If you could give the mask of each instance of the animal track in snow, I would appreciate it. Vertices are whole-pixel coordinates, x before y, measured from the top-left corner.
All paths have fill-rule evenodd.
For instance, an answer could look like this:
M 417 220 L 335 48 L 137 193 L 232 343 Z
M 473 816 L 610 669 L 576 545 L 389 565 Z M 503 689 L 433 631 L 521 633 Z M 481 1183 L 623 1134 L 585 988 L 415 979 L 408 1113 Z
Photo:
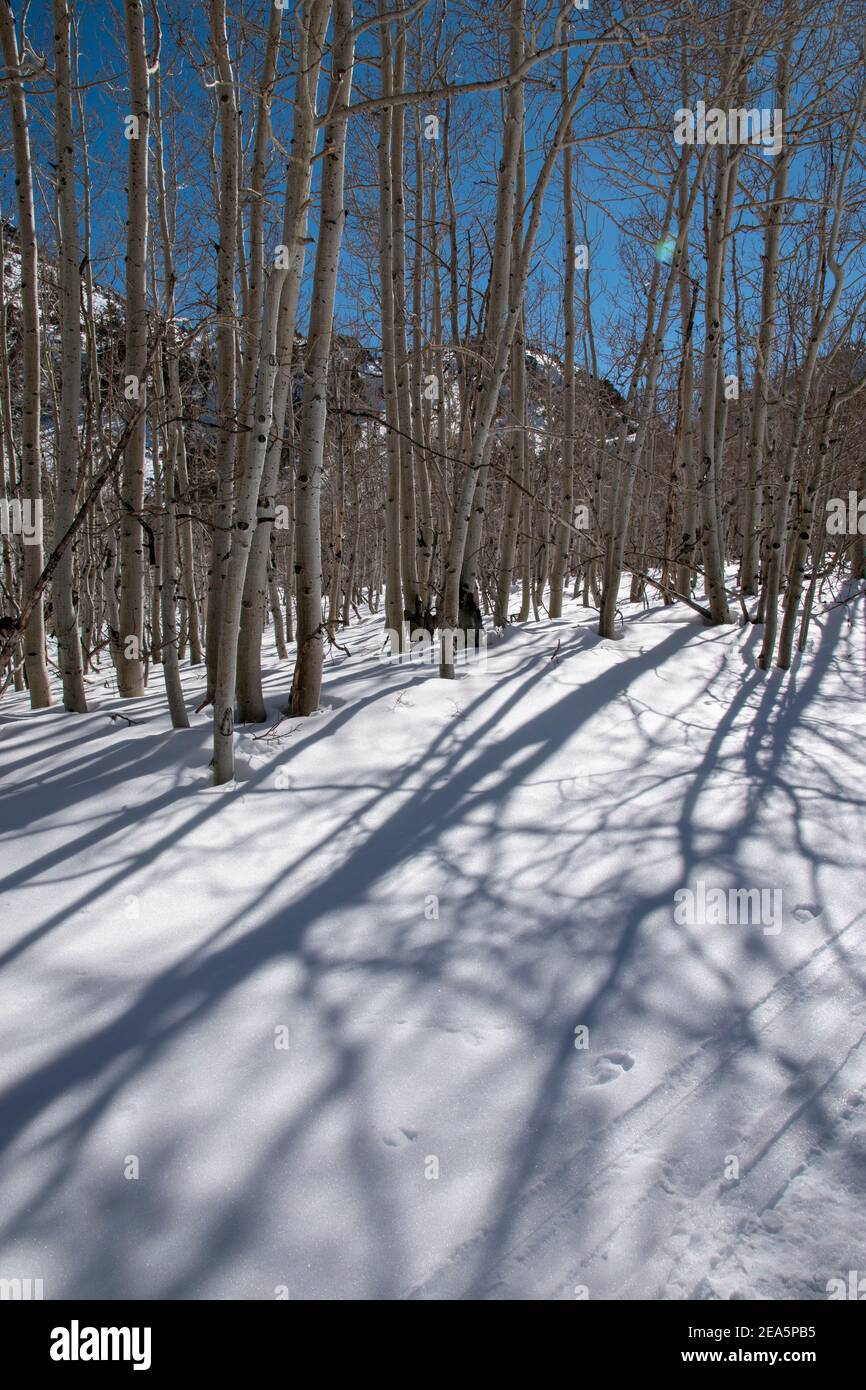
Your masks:
M 479 1030 L 471 1027 L 449 1026 L 443 1025 L 441 1031 L 448 1034 L 462 1037 L 464 1041 L 468 1042 L 475 1046 L 479 1046 L 484 1040 L 484 1034 Z
M 626 1051 L 617 1050 L 602 1054 L 594 1063 L 592 1068 L 594 1075 L 590 1084 L 595 1085 L 606 1084 L 617 1079 L 625 1072 L 631 1070 L 635 1063 L 634 1057 Z
M 386 1146 L 395 1148 L 403 1146 L 407 1143 L 414 1142 L 417 1138 L 418 1131 L 408 1126 L 399 1126 L 392 1130 L 388 1130 L 382 1134 L 382 1141 Z

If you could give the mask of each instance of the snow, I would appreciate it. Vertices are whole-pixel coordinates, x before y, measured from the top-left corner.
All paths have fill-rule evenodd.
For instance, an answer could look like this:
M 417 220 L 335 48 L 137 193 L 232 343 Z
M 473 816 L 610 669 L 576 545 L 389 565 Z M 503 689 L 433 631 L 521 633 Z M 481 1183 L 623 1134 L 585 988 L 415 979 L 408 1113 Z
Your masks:
M 21 256 L 19 252 L 13 251 L 6 247 L 3 265 L 4 286 L 5 294 L 14 298 L 20 297 L 20 290 L 22 274 L 22 267 Z
M 704 627 L 691 611 L 627 605 L 621 641 L 599 640 L 591 612 L 569 602 L 563 620 L 511 627 L 451 683 L 430 667 L 380 663 L 381 615 L 342 634 L 352 654 L 329 658 L 319 717 L 279 722 L 292 668 L 268 655 L 267 691 L 275 726 L 241 730 L 235 784 L 211 788 L 208 716 L 172 732 L 157 669 L 145 701 L 119 701 L 108 671 L 89 681 L 93 714 L 30 713 L 22 696 L 6 697 L 1 715 L 3 939 L 0 987 L 0 1275 L 44 1278 L 45 1297 L 340 1298 L 827 1298 L 828 1280 L 866 1273 L 866 1012 L 863 748 L 866 647 L 861 599 L 817 616 L 807 654 L 787 675 L 755 671 L 759 631 Z M 783 922 L 777 935 L 756 925 L 682 926 L 674 920 L 674 893 L 696 883 L 782 890 Z M 202 673 L 184 669 L 190 709 L 200 700 Z

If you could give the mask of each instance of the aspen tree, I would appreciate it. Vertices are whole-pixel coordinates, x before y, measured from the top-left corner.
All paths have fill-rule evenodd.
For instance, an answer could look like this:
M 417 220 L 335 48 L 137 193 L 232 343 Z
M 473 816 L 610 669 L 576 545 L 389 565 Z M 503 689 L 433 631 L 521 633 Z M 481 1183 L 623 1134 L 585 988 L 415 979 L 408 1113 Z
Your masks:
M 501 543 L 494 624 L 502 628 L 507 624 L 511 587 L 515 565 L 521 519 L 527 504 L 527 453 L 525 379 L 526 375 L 523 325 L 522 317 L 516 330 L 511 365 L 511 409 L 513 428 L 510 444 L 510 476 L 506 490 L 505 513 Z M 522 186 L 522 174 L 526 154 L 522 152 L 518 180 L 518 189 Z
M 247 571 L 238 659 L 238 714 L 241 721 L 260 722 L 266 717 L 261 680 L 261 651 L 262 627 L 257 615 L 261 611 L 274 516 L 274 506 L 281 461 L 286 456 L 289 479 L 289 544 L 287 548 L 287 628 L 290 641 L 293 628 L 291 608 L 295 577 L 294 538 L 295 467 L 294 462 L 294 419 L 291 407 L 292 359 L 298 305 L 305 262 L 311 177 L 317 130 L 317 97 L 324 43 L 330 10 L 330 0 L 305 0 L 298 14 L 297 52 L 298 58 L 292 113 L 293 126 L 290 158 L 287 166 L 282 231 L 275 262 L 288 262 L 279 305 L 276 348 L 277 366 L 272 405 L 272 432 L 262 476 L 256 526 Z
M 163 383 L 162 352 L 159 348 L 155 359 L 154 382 L 154 396 L 156 424 L 153 433 L 154 442 L 160 439 L 162 459 L 160 474 L 162 497 L 162 511 L 158 560 L 159 619 L 161 626 L 163 672 L 171 720 L 174 728 L 188 728 L 189 724 L 180 678 L 176 602 L 177 556 L 177 504 L 176 467 L 179 439 L 178 421 L 171 419 L 162 428 L 159 423 L 166 413 Z
M 194 564 L 195 557 L 192 524 L 188 505 L 189 483 L 187 467 L 176 321 L 176 276 L 165 174 L 161 103 L 161 76 L 158 72 L 154 74 L 153 99 L 154 171 L 165 286 L 166 345 L 165 349 L 168 389 L 168 445 L 176 472 L 178 499 L 185 502 L 185 516 L 179 521 L 175 504 L 175 523 L 179 545 L 183 595 L 186 607 L 187 637 L 189 642 L 191 666 L 199 665 L 203 659 Z
M 785 215 L 790 162 L 793 150 L 793 141 L 788 134 L 776 159 L 765 223 L 760 319 L 758 328 L 743 531 L 743 553 L 740 582 L 743 594 L 754 595 L 757 589 L 758 575 L 759 535 L 762 523 L 765 440 L 770 399 L 770 377 L 776 328 L 780 247 Z M 789 35 L 779 59 L 777 77 L 778 98 L 784 131 L 788 115 L 790 57 L 793 35 Z
M 671 268 L 655 318 L 659 266 L 653 270 L 643 339 L 637 358 L 621 427 L 614 483 L 610 505 L 599 634 L 613 637 L 619 584 L 636 467 L 645 444 L 657 388 L 672 290 L 682 272 L 684 241 L 698 190 L 702 187 L 710 155 L 716 149 L 705 302 L 705 348 L 701 412 L 701 465 L 698 489 L 701 498 L 703 555 L 710 608 L 704 611 L 713 623 L 729 621 L 720 534 L 717 475 L 718 400 L 720 375 L 722 331 L 722 271 L 724 262 L 726 219 L 731 208 L 730 159 L 724 147 L 705 143 L 688 198 L 678 200 L 678 234 L 672 245 Z M 717 102 L 724 103 L 741 84 L 752 57 L 746 56 L 746 45 L 757 14 L 752 8 L 730 14 L 730 41 L 725 44 Z M 673 187 L 680 186 L 688 167 L 689 144 L 684 144 Z M 661 226 L 669 227 L 673 210 L 673 188 L 668 193 Z M 629 411 L 637 410 L 636 428 L 629 434 Z M 691 603 L 684 589 L 679 596 Z
M 415 446 L 416 429 L 412 401 L 410 363 L 406 331 L 406 312 L 405 250 L 406 230 L 404 183 L 405 106 L 393 108 L 390 133 L 391 267 L 393 286 L 391 301 L 393 316 L 392 332 L 397 394 L 398 442 L 400 461 L 400 533 L 402 590 L 405 608 L 410 614 L 422 606 L 422 600 L 418 576 L 415 477 Z M 405 86 L 407 42 L 405 17 L 396 19 L 392 89 L 400 93 Z
M 0 500 L 7 503 L 15 497 L 17 482 L 17 465 L 13 437 L 11 395 L 7 333 L 7 309 L 5 277 L 0 274 L 0 427 L 2 431 L 2 456 L 0 460 Z M 3 561 L 3 579 L 7 597 L 17 602 L 17 582 L 13 564 L 13 541 L 4 531 L 0 537 Z M 22 658 L 20 643 L 16 641 L 10 652 L 13 687 L 16 693 L 24 689 Z M 5 265 L 5 240 L 2 219 L 0 217 L 0 265 Z
M 0 40 L 7 77 L 5 83 L 12 127 L 21 268 L 20 290 L 23 328 L 23 354 L 21 468 L 21 495 L 32 511 L 36 534 L 24 546 L 21 568 L 22 586 L 25 595 L 37 585 L 43 566 L 41 458 L 41 367 L 38 262 L 31 152 L 26 101 L 14 18 L 9 0 L 0 0 Z M 52 704 L 45 648 L 44 606 L 41 596 L 30 611 L 23 637 L 24 664 L 32 709 L 44 708 Z
M 416 106 L 414 125 L 414 164 L 415 192 L 412 291 L 411 413 L 414 444 L 412 450 L 414 460 L 413 479 L 416 490 L 417 511 L 416 516 L 418 584 L 421 610 L 429 610 L 432 587 L 432 541 L 433 527 L 431 494 L 426 445 L 430 430 L 430 400 L 425 398 L 425 356 L 423 348 L 424 326 L 423 302 L 426 228 L 425 219 L 425 188 L 420 119 Z M 438 270 L 434 263 L 432 267 L 434 283 L 438 283 Z M 437 406 L 440 401 L 438 378 L 434 377 L 437 390 Z M 441 343 L 441 337 L 433 340 Z
M 148 204 L 149 77 L 142 0 L 125 0 L 128 63 L 130 78 L 130 108 L 125 121 L 128 149 L 128 192 L 125 291 L 125 342 L 124 371 L 128 412 L 136 421 L 126 446 L 121 484 L 122 512 L 120 542 L 121 588 L 119 611 L 119 643 L 116 656 L 118 689 L 124 698 L 140 698 L 145 694 L 144 647 L 144 534 L 140 518 L 144 503 L 145 481 L 146 417 L 142 408 L 146 401 L 146 366 L 148 346 L 147 289 Z
M 245 264 L 243 312 L 239 324 L 242 349 L 242 364 L 238 411 L 240 448 L 241 455 L 250 447 L 252 439 L 251 416 L 255 378 L 258 362 L 258 345 L 261 328 L 265 265 L 264 258 L 265 176 L 271 134 L 271 107 L 279 54 L 283 10 L 271 3 L 262 72 L 257 91 L 257 117 L 250 173 L 244 188 L 244 198 L 239 207 L 239 249 L 244 249 L 243 220 L 244 205 L 249 204 L 249 251 Z
M 848 405 L 866 386 L 866 377 L 841 391 L 836 387 L 831 388 L 823 414 L 820 436 L 808 478 L 803 487 L 788 556 L 788 573 L 784 601 L 784 609 L 776 663 L 780 669 L 790 669 L 801 595 L 803 591 L 807 556 L 811 548 L 813 572 L 819 571 L 821 560 L 817 536 L 825 534 L 826 498 L 825 480 L 831 445 L 831 431 L 837 410 Z M 820 512 L 820 531 L 816 528 L 815 505 L 816 499 L 825 503 Z M 858 578 L 856 549 L 852 546 L 852 578 Z M 814 589 L 811 585 L 804 613 L 804 625 L 808 620 L 806 615 L 814 596 Z M 857 539 L 862 539 L 858 530 Z
M 725 583 L 724 560 L 719 513 L 719 489 L 723 452 L 723 432 L 719 428 L 719 420 L 724 418 L 723 394 L 720 390 L 724 374 L 724 293 L 727 246 L 739 160 L 725 145 L 717 145 L 714 176 L 707 232 L 707 265 L 704 290 L 704 343 L 700 414 L 700 462 L 698 488 L 706 595 L 713 623 L 725 623 L 730 620 Z M 742 75 L 736 71 L 754 18 L 753 12 L 746 13 L 738 30 L 739 17 L 732 10 L 728 23 L 722 70 L 722 89 L 742 91 Z
M 855 109 L 848 118 L 845 145 L 835 182 L 829 232 L 821 228 L 819 242 L 820 259 L 829 269 L 833 283 L 825 304 L 816 299 L 811 318 L 809 340 L 805 358 L 800 370 L 791 436 L 784 454 L 781 484 L 773 518 L 767 567 L 762 594 L 764 621 L 763 641 L 757 664 L 762 669 L 768 669 L 772 661 L 778 625 L 778 599 L 786 553 L 789 503 L 806 427 L 808 402 L 817 367 L 820 349 L 839 305 L 845 281 L 845 262 L 839 260 L 839 243 L 846 211 L 845 192 L 866 102 L 866 83 L 861 88 Z
M 348 626 L 350 621 L 350 610 L 352 603 L 357 570 L 361 535 L 361 510 L 355 451 L 353 447 L 349 452 L 349 464 L 350 498 L 352 521 L 348 542 L 348 560 L 345 572 L 345 585 L 342 615 L 342 626 Z
M 265 294 L 264 315 L 260 343 L 260 361 L 254 410 L 253 445 L 247 453 L 235 489 L 228 564 L 220 609 L 220 631 L 217 652 L 217 676 L 214 697 L 213 724 L 213 761 L 215 786 L 230 781 L 234 775 L 233 739 L 239 630 L 246 569 L 255 521 L 259 489 L 272 421 L 273 390 L 276 371 L 276 343 L 280 297 L 288 268 L 275 269 L 270 272 Z
M 334 454 L 333 469 L 333 482 L 336 493 L 333 503 L 330 549 L 330 581 L 328 587 L 328 603 L 326 629 L 329 642 L 335 641 L 339 607 L 342 571 L 345 504 L 345 470 L 347 445 L 342 413 L 338 396 L 337 404 L 338 420 L 338 439 Z
M 598 634 L 613 639 L 620 581 L 622 574 L 632 495 L 638 464 L 643 452 L 654 404 L 672 295 L 680 277 L 683 245 L 681 232 L 677 237 L 665 286 L 659 303 L 661 267 L 657 262 L 653 269 L 648 296 L 643 340 L 634 365 L 628 397 L 622 411 L 612 493 L 608 506 L 609 520 L 607 529 Z M 669 226 L 683 165 L 688 165 L 688 147 L 684 149 L 668 191 L 661 225 Z M 684 212 L 684 223 L 688 223 L 711 150 L 708 144 L 700 158 Z M 632 420 L 632 411 L 637 413 L 637 421 Z
M 576 269 L 575 224 L 572 182 L 572 148 L 567 143 L 563 150 L 564 251 L 565 257 L 563 299 L 564 322 L 563 435 L 561 458 L 562 480 L 562 513 L 570 522 L 573 512 L 574 433 L 575 427 L 575 318 L 574 302 Z M 563 592 L 571 541 L 571 529 L 563 523 L 555 531 L 554 563 L 551 570 L 549 616 L 553 619 L 561 617 Z M 561 61 L 561 89 L 563 104 L 568 98 L 568 53 L 563 53 Z
M 250 411 L 252 390 L 259 358 L 264 267 L 264 223 L 266 163 L 271 133 L 271 106 L 279 53 L 282 11 L 272 4 L 262 73 L 258 90 L 256 134 L 247 197 L 251 205 L 249 243 L 249 270 L 243 316 L 245 348 L 240 393 L 240 457 L 243 468 L 256 434 Z M 268 470 L 266 461 L 264 472 L 272 472 L 272 477 L 262 479 L 262 488 L 245 580 L 238 654 L 237 694 L 239 719 L 243 722 L 253 717 L 264 718 L 260 679 L 261 633 L 268 595 L 268 567 L 270 548 L 270 527 L 275 507 L 276 470 Z
M 273 558 L 269 555 L 268 564 L 268 597 L 275 634 L 275 646 L 278 658 L 282 660 L 288 660 L 285 627 L 276 576 L 276 566 Z
M 525 153 L 525 105 L 523 84 L 516 83 L 508 89 L 504 117 L 503 150 L 499 168 L 496 215 L 484 336 L 482 346 L 482 382 L 488 377 L 489 369 L 505 319 L 507 304 L 513 303 L 515 295 L 523 296 L 524 288 L 519 282 L 520 253 L 523 236 L 523 203 L 519 195 L 525 196 L 525 181 L 518 187 L 518 170 Z M 489 470 L 489 452 L 492 439 L 488 429 L 481 460 L 473 485 L 473 496 L 466 534 L 459 586 L 465 594 L 474 598 L 477 582 L 477 569 L 481 551 Z M 511 0 L 509 16 L 509 69 L 516 72 L 524 57 L 525 0 Z M 463 626 L 463 613 L 458 610 L 458 620 Z M 448 652 L 443 646 L 443 663 Z M 500 575 L 500 591 L 505 578 Z M 522 168 L 525 180 L 525 161 Z
M 381 294 L 382 386 L 386 425 L 387 483 L 385 526 L 386 568 L 385 590 L 386 626 L 391 633 L 397 635 L 397 651 L 402 650 L 404 643 L 404 585 L 403 564 L 406 554 L 402 541 L 402 490 L 404 483 L 403 462 L 406 451 L 401 452 L 395 328 L 394 180 L 394 130 L 395 112 L 392 106 L 386 104 L 380 112 L 378 122 L 378 164 L 380 183 L 379 215 L 380 219 L 379 265 Z M 391 32 L 389 22 L 380 26 L 380 51 L 382 94 L 385 99 L 393 93 L 394 77 L 391 53 Z M 380 13 L 386 12 L 388 0 L 380 0 Z M 416 587 L 410 579 L 409 588 Z
M 296 543 L 299 568 L 297 654 L 291 701 L 292 714 L 309 715 L 319 707 L 323 658 L 320 498 L 327 415 L 327 377 L 332 335 L 337 276 L 345 217 L 343 184 L 344 180 L 347 113 L 353 74 L 354 50 L 351 0 L 335 0 L 328 108 L 331 113 L 325 127 L 321 182 L 321 205 L 306 360 L 298 463 Z
M 213 515 L 213 531 L 208 578 L 206 647 L 208 700 L 214 700 L 221 625 L 221 612 L 231 546 L 231 525 L 235 469 L 238 448 L 236 320 L 236 276 L 238 253 L 240 135 L 234 75 L 227 36 L 225 0 L 209 0 L 210 35 L 215 70 L 220 136 L 220 164 L 216 299 L 217 317 L 216 340 L 216 406 L 219 428 L 217 451 L 217 489 Z
M 85 427 L 82 451 L 83 474 L 88 481 L 92 475 L 94 451 L 98 453 L 103 466 L 109 465 L 111 450 L 107 433 L 111 426 L 110 410 L 107 421 L 97 340 L 96 298 L 91 257 L 92 185 L 86 114 L 81 85 L 76 82 L 77 129 L 81 163 L 82 189 L 83 314 L 87 338 L 87 357 Z M 107 646 L 116 669 L 119 638 L 119 614 L 117 588 L 117 566 L 118 554 L 116 528 L 109 523 L 101 494 L 82 528 L 90 558 L 88 568 L 95 590 L 93 609 L 94 622 L 87 636 L 88 652 L 92 649 L 95 634 L 106 624 L 108 631 Z M 105 536 L 103 553 L 97 556 L 98 536 Z
M 806 558 L 810 541 L 813 537 L 813 510 L 815 497 L 820 491 L 827 456 L 830 445 L 830 432 L 838 401 L 838 393 L 835 387 L 830 390 L 825 408 L 818 446 L 813 459 L 809 477 L 806 481 L 798 511 L 790 552 L 787 582 L 783 603 L 783 620 L 780 634 L 777 664 L 781 669 L 788 669 L 791 663 L 794 637 L 796 630 L 800 597 L 803 589 Z
M 289 437 L 289 444 L 285 451 L 287 462 L 286 469 L 287 477 L 286 490 L 284 496 L 287 515 L 286 540 L 284 548 L 284 568 L 286 577 L 285 590 L 285 623 L 287 644 L 294 641 L 294 602 L 295 580 L 294 566 L 295 496 L 294 425 L 291 411 L 287 426 Z M 275 427 L 277 417 L 275 405 Z M 275 392 L 279 389 L 277 385 Z
M 81 280 L 71 94 L 70 34 L 71 20 L 68 0 L 53 0 L 54 47 L 56 96 L 55 139 L 60 239 L 59 251 L 61 371 L 55 491 L 55 539 L 59 539 L 72 522 L 78 485 L 79 453 L 79 418 L 81 403 Z M 51 590 L 65 709 L 81 713 L 87 710 L 83 674 L 83 663 L 74 593 L 74 548 L 70 546 L 59 563 Z
M 690 595 L 692 584 L 692 563 L 695 555 L 697 536 L 697 497 L 695 471 L 693 410 L 694 378 L 693 331 L 698 294 L 698 285 L 693 285 L 690 270 L 688 197 L 688 166 L 683 162 L 680 171 L 677 199 L 677 217 L 678 235 L 682 248 L 679 284 L 679 298 L 682 353 L 678 385 L 678 412 L 675 453 L 675 483 L 680 509 L 680 535 L 677 550 L 676 587 L 680 594 Z M 687 103 L 687 32 L 685 23 L 682 27 L 680 74 L 682 107 Z
M 466 467 L 453 522 L 445 573 L 444 611 L 445 627 L 453 631 L 458 625 L 461 590 L 473 504 L 480 470 L 487 460 L 491 431 L 524 297 L 535 242 L 541 220 L 546 192 L 562 146 L 568 135 L 575 110 L 603 46 L 603 39 L 593 42 L 578 78 L 561 110 L 555 131 L 541 164 L 530 199 L 528 223 L 522 240 L 513 296 L 503 316 L 502 305 L 508 289 L 507 273 L 495 283 L 491 272 L 491 293 L 488 313 L 500 327 L 490 344 L 492 360 L 480 393 L 472 440 L 466 460 Z M 506 249 L 501 240 L 507 230 L 509 247 L 511 238 L 511 220 L 497 218 L 497 242 L 494 248 L 494 263 L 507 265 Z M 453 652 L 446 641 L 443 645 L 440 673 L 445 678 L 454 678 Z M 504 203 L 513 198 L 513 188 L 500 181 L 500 201 Z M 514 117 L 510 112 L 508 124 L 511 130 Z M 515 143 L 519 146 L 519 131 Z M 518 156 L 514 147 L 514 162 Z
M 730 619 L 724 580 L 724 564 L 720 546 L 717 500 L 717 480 L 722 460 L 717 453 L 717 411 L 719 372 L 723 342 L 723 269 L 727 237 L 727 216 L 730 206 L 728 192 L 734 163 L 725 146 L 716 146 L 715 173 L 708 230 L 707 264 L 704 300 L 705 331 L 700 415 L 701 453 L 698 487 L 701 511 L 703 557 L 707 597 L 714 623 L 727 623 Z
M 698 296 L 697 286 L 692 286 L 688 271 L 688 233 L 680 220 L 680 233 L 683 239 L 683 261 L 680 278 L 681 355 L 677 387 L 677 415 L 674 438 L 665 526 L 664 557 L 661 580 L 665 601 L 673 601 L 673 595 L 670 591 L 672 570 L 675 577 L 674 589 L 682 595 L 689 595 L 692 587 L 691 565 L 696 539 L 697 514 L 694 472 L 692 411 L 693 379 L 693 328 Z M 680 538 L 674 557 L 672 546 L 677 510 L 680 518 Z

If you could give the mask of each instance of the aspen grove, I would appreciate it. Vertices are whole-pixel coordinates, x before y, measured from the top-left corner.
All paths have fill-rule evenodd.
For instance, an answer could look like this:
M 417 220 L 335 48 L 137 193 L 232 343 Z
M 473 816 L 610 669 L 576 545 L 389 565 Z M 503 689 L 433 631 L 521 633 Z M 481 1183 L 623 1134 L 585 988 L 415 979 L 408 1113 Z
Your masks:
M 311 985 L 340 958 L 390 1008 L 371 963 L 378 954 L 431 1005 L 449 951 L 499 951 L 526 975 L 527 1010 L 551 1064 L 510 1110 L 508 1069 L 488 1078 L 505 1158 L 428 1247 L 416 1227 L 392 1273 L 359 1217 L 346 1238 L 361 1297 L 465 1296 L 572 1297 L 575 1285 L 616 1297 L 826 1297 L 768 1276 L 701 1284 L 726 1241 L 680 1253 L 672 1218 L 638 1288 L 624 1272 L 639 1235 L 583 1278 L 580 1224 L 522 1264 L 507 1253 L 545 1211 L 531 1171 L 559 1174 L 564 1139 L 535 1152 L 583 1101 L 564 1084 L 556 1121 L 545 1111 L 566 1065 L 589 1067 L 586 1084 L 641 1087 L 641 1021 L 592 1044 L 608 1008 L 625 1017 L 641 950 L 662 953 L 640 978 L 708 971 L 676 1054 L 654 1053 L 672 1100 L 695 1036 L 735 1047 L 712 990 L 789 978 L 792 921 L 814 954 L 862 922 L 862 730 L 866 559 L 866 18 L 861 0 L 72 0 L 0 0 L 0 768 L 9 756 L 9 833 L 36 857 L 7 860 L 4 886 L 21 899 L 21 944 L 115 911 L 141 946 L 137 993 L 113 1025 L 81 1016 L 67 1084 L 86 1078 L 82 1135 L 118 1091 L 153 1077 L 230 978 L 246 991 L 288 952 L 308 981 L 292 997 L 332 1034 L 319 1051 L 344 1078 L 354 1066 L 345 994 Z M 256 1297 L 256 1258 L 268 1289 L 286 1286 L 262 1232 L 230 1274 L 189 1269 L 172 1245 L 164 1284 L 125 1269 L 128 1296 Z M 504 1048 L 523 1005 L 463 996 L 450 977 L 437 1029 Z M 375 1121 L 387 1147 L 459 1166 L 460 1156 L 383 1100 Z M 0 1078 L 0 1114 L 23 1141 L 44 1092 L 24 1067 Z M 54 1287 L 105 1297 L 106 1279 L 70 1247 L 53 1270 Z M 351 1296 L 323 1255 L 329 1238 L 310 1226 L 309 1297 Z M 465 1125 L 460 1065 L 441 1054 L 442 1086 Z M 316 1134 L 303 1164 L 331 1163 L 342 1142 Z M 814 1258 L 844 1284 L 853 1255 L 841 1248 Z M 648 947 L 644 923 L 656 913 L 679 945 Z M 44 760 L 31 799 L 15 800 L 31 754 Z M 840 1049 L 857 1008 L 853 996 L 824 1055 Z M 191 903 L 206 901 L 214 936 L 206 946 Z M 292 1020 L 259 1000 L 267 1036 Z M 80 1203 L 88 1174 L 51 1180 Z M 24 1216 L 35 1196 L 23 1186 L 4 1210 Z M 465 903 L 441 943 L 447 894 Z M 844 821 L 845 851 L 835 860 L 832 807 Z M 705 1150 L 693 1166 L 704 1188 L 716 1172 Z M 817 1228 L 791 1235 L 791 1249 L 813 1250 Z M 598 1111 L 583 1138 L 589 1144 L 611 1117 Z M 394 1064 L 392 1098 L 415 1063 Z M 348 1211 L 360 1198 L 345 1162 Z M 283 946 L 281 926 L 311 922 Z M 364 1108 L 361 1063 L 351 1101 Z M 162 937 L 177 905 L 178 939 Z

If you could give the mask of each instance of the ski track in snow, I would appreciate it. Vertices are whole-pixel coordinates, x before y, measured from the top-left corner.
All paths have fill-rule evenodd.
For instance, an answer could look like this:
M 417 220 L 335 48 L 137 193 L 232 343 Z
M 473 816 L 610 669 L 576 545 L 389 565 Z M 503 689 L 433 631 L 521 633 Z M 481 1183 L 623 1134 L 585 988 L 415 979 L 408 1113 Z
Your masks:
M 472 1296 L 570 1298 L 580 1296 L 701 1298 L 714 1287 L 706 1274 L 734 1250 L 738 1233 L 782 1199 L 787 1187 L 816 1155 L 815 1137 L 828 1135 L 827 1112 L 836 1122 L 845 1108 L 846 1083 L 864 1088 L 854 1093 L 857 1108 L 866 1100 L 866 1007 L 861 988 L 853 987 L 833 955 L 833 947 L 863 940 L 866 912 L 829 942 L 819 947 L 733 1025 L 707 1041 L 664 1076 L 652 1093 L 616 1118 L 610 1126 L 524 1196 L 520 1216 L 521 1237 L 494 1261 L 485 1256 L 485 1235 L 461 1250 L 436 1277 L 412 1292 L 415 1297 L 453 1298 L 465 1293 L 473 1268 L 485 1271 Z M 686 1152 L 680 1144 L 671 1156 L 656 1147 L 676 1115 L 681 1129 L 688 1127 L 727 1070 L 760 1039 L 765 1048 L 773 1043 L 775 1023 L 793 1011 L 796 1032 L 809 1037 L 815 986 L 827 991 L 831 984 L 852 1007 L 843 1029 L 836 1026 L 824 1039 L 828 1049 L 804 1058 L 794 1078 L 775 1099 L 772 1086 L 759 1098 L 749 1095 L 754 1111 L 737 1146 L 743 1158 L 736 1181 L 720 1180 L 717 1153 L 715 1171 L 708 1170 L 705 1151 Z M 624 1208 L 617 1175 L 648 1153 L 661 1171 L 657 1180 Z M 605 1210 L 604 1234 L 576 1257 L 574 1232 L 580 1230 L 585 1207 Z M 635 1233 L 647 1220 L 667 1237 L 661 1251 L 635 1268 Z M 561 1194 L 573 1175 L 592 1170 L 562 1201 Z M 550 1276 L 564 1264 L 570 1272 L 562 1283 Z M 829 1108 L 815 1125 L 819 1100 Z
M 46 1297 L 271 1298 L 284 1285 L 292 1298 L 826 1298 L 828 1280 L 866 1271 L 866 899 L 863 772 L 865 641 L 859 603 L 816 616 L 809 650 L 787 675 L 754 671 L 755 632 L 703 628 L 692 613 L 623 604 L 623 640 L 599 642 L 590 613 L 571 602 L 562 620 L 512 628 L 452 684 L 425 668 L 381 664 L 381 617 L 366 616 L 345 638 L 353 655 L 328 661 L 319 717 L 238 732 L 236 783 L 210 787 L 208 716 L 193 716 L 190 732 L 170 731 L 158 668 L 129 728 L 102 711 L 134 712 L 101 677 L 91 679 L 92 714 L 78 718 L 9 698 L 0 713 L 0 926 L 0 1277 L 44 1278 Z M 677 925 L 673 892 L 696 883 L 780 889 L 785 910 L 779 927 Z M 275 725 L 291 672 L 270 654 L 265 696 Z M 189 707 L 199 702 L 201 673 L 183 669 Z

